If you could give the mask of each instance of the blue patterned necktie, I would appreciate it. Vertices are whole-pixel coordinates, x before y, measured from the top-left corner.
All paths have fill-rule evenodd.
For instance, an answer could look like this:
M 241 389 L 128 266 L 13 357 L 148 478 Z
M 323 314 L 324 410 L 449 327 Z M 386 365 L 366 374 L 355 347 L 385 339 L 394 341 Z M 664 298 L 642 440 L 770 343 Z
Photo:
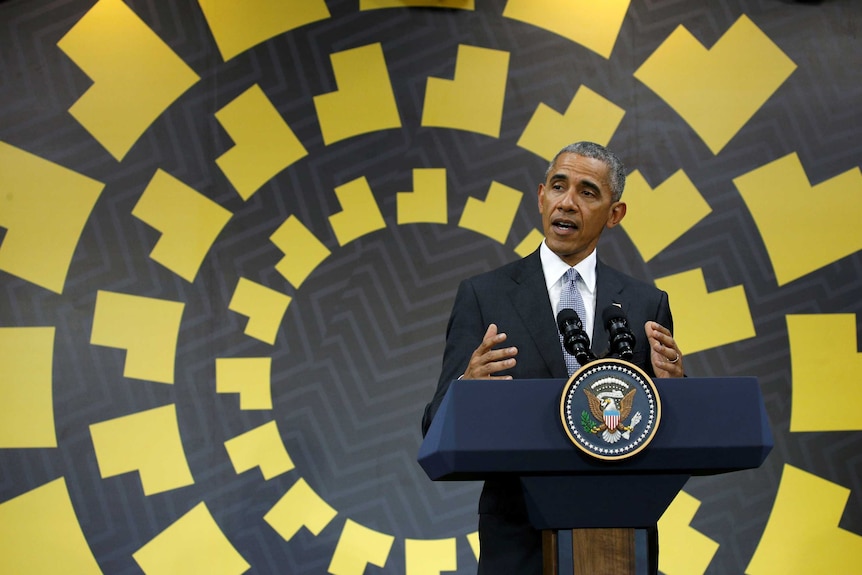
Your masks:
M 557 313 L 566 308 L 573 309 L 577 314 L 582 323 L 585 323 L 586 315 L 585 305 L 577 286 L 577 281 L 580 276 L 573 266 L 567 270 L 564 278 L 558 306 Z M 563 345 L 563 337 L 561 333 L 559 338 L 564 357 L 567 367 L 569 376 L 579 369 L 580 365 L 575 356 L 567 351 Z

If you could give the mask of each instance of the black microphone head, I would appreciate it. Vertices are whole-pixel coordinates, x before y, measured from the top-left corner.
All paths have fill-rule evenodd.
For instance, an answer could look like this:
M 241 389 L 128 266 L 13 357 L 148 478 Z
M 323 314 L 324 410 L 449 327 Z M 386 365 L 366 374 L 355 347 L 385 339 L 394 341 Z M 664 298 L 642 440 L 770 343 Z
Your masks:
M 610 356 L 628 360 L 633 357 L 633 350 L 636 340 L 635 336 L 628 326 L 628 322 L 626 316 L 621 307 L 613 305 L 609 305 L 602 311 L 602 320 L 605 327 L 608 332 L 610 347 Z
M 557 322 L 560 333 L 562 335 L 563 345 L 567 352 L 575 356 L 580 364 L 583 365 L 595 358 L 590 349 L 589 336 L 584 332 L 581 320 L 576 312 L 570 308 L 564 308 L 557 314 Z
M 613 305 L 609 305 L 602 311 L 602 321 L 603 325 L 607 326 L 611 322 L 615 320 L 621 320 L 627 323 L 627 319 L 625 314 L 621 308 L 617 306 Z
M 579 329 L 582 329 L 582 323 L 576 311 L 570 308 L 565 308 L 560 310 L 557 316 L 557 322 L 558 328 L 562 331 L 567 324 L 572 323 L 576 324 Z

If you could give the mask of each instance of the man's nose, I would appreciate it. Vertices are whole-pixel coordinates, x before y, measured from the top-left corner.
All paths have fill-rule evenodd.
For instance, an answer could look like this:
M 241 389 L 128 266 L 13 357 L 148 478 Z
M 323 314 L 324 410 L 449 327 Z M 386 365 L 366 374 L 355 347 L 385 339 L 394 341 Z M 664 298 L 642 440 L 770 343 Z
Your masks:
M 576 209 L 577 207 L 575 192 L 574 190 L 570 190 L 563 195 L 560 200 L 559 207 L 564 210 L 569 211 Z

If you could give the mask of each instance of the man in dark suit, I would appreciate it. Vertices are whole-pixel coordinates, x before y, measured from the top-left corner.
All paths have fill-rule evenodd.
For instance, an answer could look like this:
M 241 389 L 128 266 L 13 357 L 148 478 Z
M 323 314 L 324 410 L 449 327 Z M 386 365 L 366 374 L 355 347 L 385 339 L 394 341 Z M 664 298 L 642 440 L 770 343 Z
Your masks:
M 540 248 L 527 257 L 460 283 L 447 329 L 443 366 L 436 393 L 425 409 L 422 424 L 425 433 L 452 379 L 493 379 L 566 378 L 570 376 L 555 318 L 570 267 L 579 273 L 574 285 L 583 301 L 585 313 L 582 320 L 594 353 L 601 357 L 608 349 L 608 335 L 595 314 L 613 304 L 622 308 L 631 326 L 643 327 L 643 337 L 637 336 L 632 361 L 653 377 L 683 377 L 682 356 L 672 335 L 672 317 L 666 293 L 601 263 L 595 253 L 602 230 L 616 226 L 626 214 L 626 205 L 621 200 L 626 174 L 619 158 L 601 145 L 580 141 L 561 150 L 551 163 L 537 192 L 545 239 Z M 486 480 L 479 503 L 480 575 L 529 575 L 542 573 L 542 533 L 530 527 L 518 478 Z M 649 530 L 650 571 L 657 572 L 657 536 L 654 528 Z

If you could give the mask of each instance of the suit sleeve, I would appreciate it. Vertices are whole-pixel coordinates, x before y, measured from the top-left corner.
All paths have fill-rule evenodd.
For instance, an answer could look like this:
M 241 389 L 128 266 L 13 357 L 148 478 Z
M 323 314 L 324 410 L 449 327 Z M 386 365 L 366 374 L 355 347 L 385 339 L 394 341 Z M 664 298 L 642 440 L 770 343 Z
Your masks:
M 422 420 L 422 432 L 424 437 L 448 389 L 451 381 L 459 378 L 464 372 L 475 349 L 480 345 L 486 329 L 474 287 L 468 279 L 459 285 L 446 331 L 446 341 L 441 372 L 436 390 L 431 402 L 426 405 Z
M 652 320 L 667 328 L 673 335 L 673 321 L 667 292 L 659 291 L 659 295 L 658 300 L 653 311 L 647 315 L 646 320 Z M 634 362 L 646 372 L 651 377 L 655 377 L 654 369 L 651 360 L 651 350 L 644 337 L 645 346 L 642 361 L 638 361 Z M 642 333 L 639 337 L 643 338 Z
M 644 324 L 649 321 L 654 321 L 669 329 L 673 334 L 673 321 L 667 293 L 652 286 L 645 286 L 639 283 L 632 283 L 625 291 L 625 296 L 622 307 L 627 311 L 630 328 L 635 336 L 636 342 L 634 349 L 634 356 L 629 360 L 642 369 L 651 377 L 655 377 L 654 369 L 651 360 L 651 349 L 644 331 Z
M 668 329 L 673 335 L 673 321 L 667 292 L 661 291 L 661 295 L 655 321 Z

